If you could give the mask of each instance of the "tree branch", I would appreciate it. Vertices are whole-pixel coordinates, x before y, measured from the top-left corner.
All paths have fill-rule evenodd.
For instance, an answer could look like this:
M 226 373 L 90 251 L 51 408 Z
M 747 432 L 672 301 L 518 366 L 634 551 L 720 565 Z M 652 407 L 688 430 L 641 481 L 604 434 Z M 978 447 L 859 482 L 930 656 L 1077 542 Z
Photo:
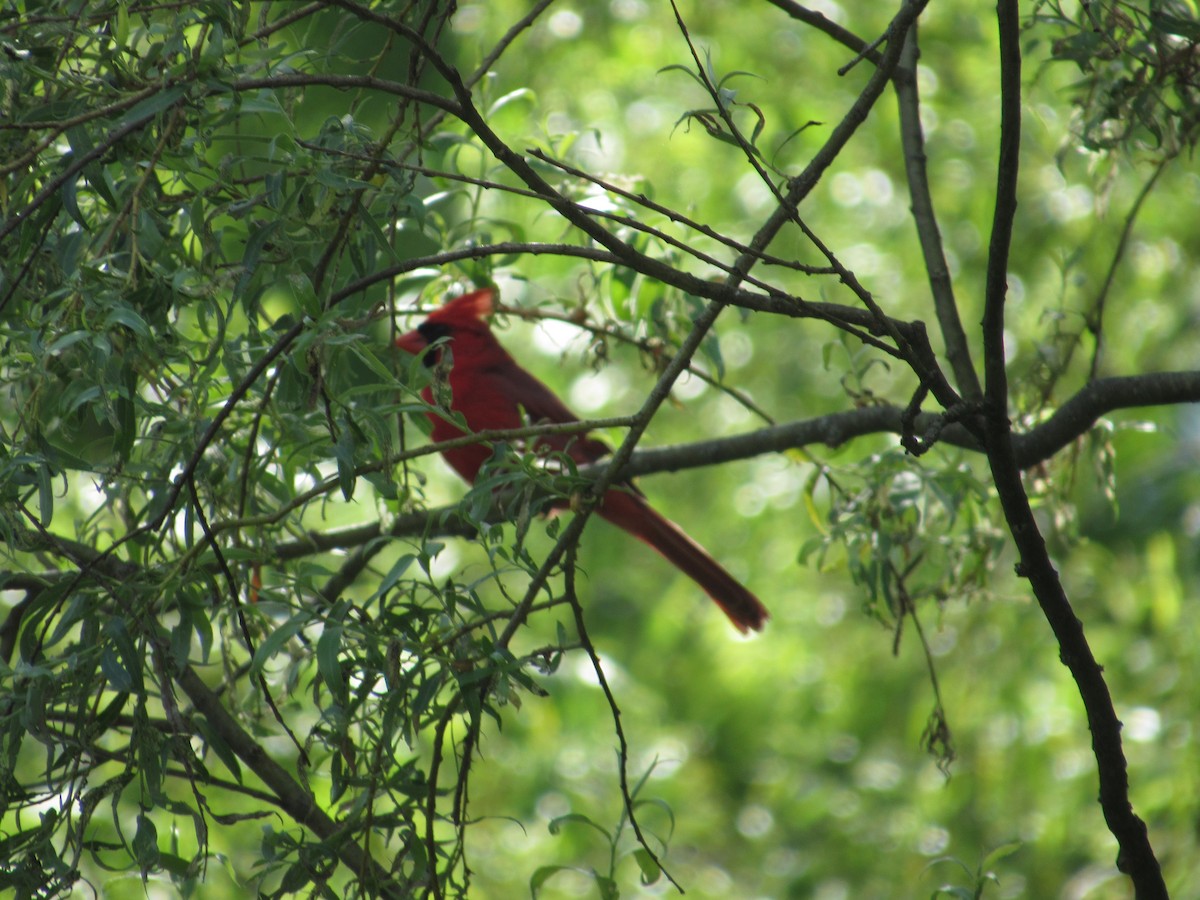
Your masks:
M 903 434 L 904 407 L 883 403 L 775 425 L 736 435 L 686 444 L 638 449 L 616 474 L 617 480 L 717 465 L 819 444 L 835 448 L 853 439 L 878 434 Z M 1101 416 L 1123 409 L 1200 402 L 1200 371 L 1159 373 L 1102 379 L 1088 384 L 1049 417 L 1027 432 L 1011 434 L 1014 463 L 1020 471 L 1039 465 L 1088 432 Z M 385 534 L 392 537 L 428 533 L 443 536 L 474 537 L 476 529 L 453 515 L 453 506 L 398 515 L 385 528 L 377 522 L 326 531 L 312 531 L 297 539 L 274 544 L 261 561 L 285 561 L 329 551 L 359 547 Z M 23 551 L 56 553 L 75 563 L 93 564 L 98 572 L 119 581 L 138 578 L 140 567 L 111 556 L 106 556 L 85 545 L 56 536 L 53 541 L 30 529 L 12 530 L 12 546 Z M 431 455 L 448 446 L 464 446 L 476 441 L 513 440 L 551 433 L 580 432 L 600 427 L 623 427 L 631 421 L 626 417 L 480 433 L 406 451 L 405 458 Z M 980 453 L 984 446 L 962 425 L 950 424 L 940 430 L 938 441 Z M 923 413 L 915 419 L 915 429 L 923 434 L 941 423 L 939 414 Z M 0 579 L 11 586 L 40 588 L 57 573 L 47 571 L 36 585 Z M 214 532 L 245 526 L 247 521 L 215 523 Z M 606 463 L 579 468 L 582 476 L 597 476 Z M 439 525 L 430 532 L 431 520 Z M 334 478 L 326 489 L 337 486 Z
M 900 131 L 906 173 L 912 205 L 912 212 L 928 275 L 935 309 L 949 361 L 960 391 L 966 400 L 973 401 L 982 398 L 982 390 L 971 360 L 969 346 L 960 318 L 931 195 L 927 173 L 924 136 L 920 120 L 917 75 L 918 48 L 915 24 L 906 37 L 903 59 L 893 78 L 900 118 Z
M 834 40 L 875 64 L 880 65 L 881 57 L 878 51 L 871 49 L 867 42 L 819 12 L 810 9 L 792 0 L 767 0 L 773 5 L 785 12 L 790 16 L 824 33 Z
M 1000 0 L 997 7 L 1000 42 L 1001 128 L 995 208 L 989 250 L 983 323 L 985 384 L 985 439 L 993 480 L 1020 558 L 1018 573 L 1027 578 L 1060 647 L 1060 658 L 1075 680 L 1085 708 L 1099 773 L 1100 801 L 1106 823 L 1120 845 L 1117 867 L 1131 877 L 1139 900 L 1156 900 L 1168 897 L 1160 868 L 1149 841 L 1145 824 L 1133 811 L 1129 798 L 1128 773 L 1120 737 L 1121 723 L 1117 718 L 1108 686 L 1052 563 L 1023 485 L 1015 455 L 1007 407 L 1008 391 L 1004 347 L 1004 327 L 1007 266 L 1016 206 L 1020 137 L 1021 90 L 1020 26 L 1017 0 Z

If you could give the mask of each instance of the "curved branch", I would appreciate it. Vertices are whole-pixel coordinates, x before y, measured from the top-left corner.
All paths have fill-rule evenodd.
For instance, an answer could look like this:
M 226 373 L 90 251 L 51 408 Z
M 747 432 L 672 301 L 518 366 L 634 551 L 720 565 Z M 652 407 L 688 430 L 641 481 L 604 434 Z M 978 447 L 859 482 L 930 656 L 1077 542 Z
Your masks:
M 847 29 L 829 19 L 822 13 L 803 6 L 793 0 L 767 0 L 773 5 L 780 9 L 796 20 L 803 22 L 824 33 L 834 40 L 877 65 L 881 63 L 881 55 L 865 41 Z
M 1102 415 L 1121 409 L 1200 402 L 1200 371 L 1155 373 L 1100 379 L 1089 383 L 1056 410 L 1050 418 L 1024 434 L 1013 435 L 1016 465 L 1024 470 L 1048 459 L 1061 449 L 1087 432 Z
M 1119 844 L 1117 867 L 1130 876 L 1139 900 L 1155 900 L 1168 897 L 1160 866 L 1150 843 L 1145 823 L 1134 813 L 1129 796 L 1128 766 L 1121 743 L 1121 728 L 1105 678 L 1051 560 L 1023 485 L 1015 455 L 1007 409 L 1008 387 L 1004 348 L 1004 328 L 1007 267 L 1017 200 L 1017 178 L 1020 143 L 1021 91 L 1020 24 L 1017 0 L 1000 0 L 997 6 L 1000 44 L 1001 128 L 995 208 L 989 249 L 983 329 L 985 385 L 985 436 L 988 458 L 1001 506 L 1020 557 L 1018 573 L 1029 579 L 1031 587 L 1058 643 L 1061 661 L 1070 671 L 1084 704 L 1098 770 L 1100 803 L 1107 826 Z
M 616 474 L 617 480 L 712 466 L 819 444 L 835 448 L 850 440 L 871 435 L 904 433 L 904 407 L 880 404 L 767 427 L 742 434 L 681 445 L 638 449 Z M 1088 432 L 1101 416 L 1120 409 L 1183 403 L 1200 403 L 1200 372 L 1178 372 L 1105 379 L 1088 385 L 1045 421 L 1026 433 L 1013 435 L 1014 460 L 1021 471 L 1039 465 Z M 266 557 L 282 561 L 327 551 L 361 546 L 382 536 L 424 535 L 474 537 L 477 529 L 456 515 L 456 505 L 398 515 L 386 528 L 377 522 L 322 532 L 309 532 L 305 537 L 275 545 Z M 940 430 L 940 442 L 982 453 L 983 446 L 964 425 L 950 424 Z M 941 425 L 941 416 L 926 412 L 915 419 L 916 430 L 924 433 Z M 606 467 L 605 461 L 578 469 L 581 477 L 597 477 Z
M 639 450 L 621 470 L 622 478 L 715 465 L 818 444 L 835 448 L 856 437 L 885 433 L 904 434 L 904 408 L 892 404 L 861 408 L 759 429 L 748 433 L 689 444 Z M 1103 379 L 1086 386 L 1045 421 L 1025 433 L 1012 435 L 1015 465 L 1022 471 L 1040 464 L 1088 432 L 1102 415 L 1121 409 L 1200 402 L 1200 371 L 1163 373 Z M 950 424 L 940 431 L 939 441 L 971 451 L 983 451 L 983 446 L 964 425 Z M 924 432 L 942 423 L 940 415 L 925 412 L 916 418 L 916 430 Z M 584 467 L 579 472 L 586 475 L 592 467 Z
M 1166 170 L 1174 156 L 1167 156 L 1158 162 L 1152 174 L 1141 188 L 1125 218 L 1118 242 L 1099 291 L 1085 317 L 1087 330 L 1094 336 L 1095 343 L 1088 377 L 1095 378 L 1101 359 L 1103 343 L 1103 327 L 1106 304 L 1120 265 L 1123 260 L 1131 239 L 1136 221 L 1143 206 L 1161 176 Z M 1069 351 L 1060 370 L 1064 370 L 1072 355 Z
M 901 57 L 890 75 L 896 91 L 901 123 L 901 137 L 914 217 L 931 284 L 937 315 L 947 350 L 947 355 L 960 390 L 968 401 L 978 399 L 982 392 L 970 359 L 969 346 L 959 318 L 932 203 L 925 167 L 924 141 L 920 123 L 916 81 L 917 33 L 915 18 L 911 27 L 904 35 Z M 791 0 L 768 0 L 794 18 L 822 31 L 877 66 L 884 66 L 885 58 L 863 40 L 825 17 Z

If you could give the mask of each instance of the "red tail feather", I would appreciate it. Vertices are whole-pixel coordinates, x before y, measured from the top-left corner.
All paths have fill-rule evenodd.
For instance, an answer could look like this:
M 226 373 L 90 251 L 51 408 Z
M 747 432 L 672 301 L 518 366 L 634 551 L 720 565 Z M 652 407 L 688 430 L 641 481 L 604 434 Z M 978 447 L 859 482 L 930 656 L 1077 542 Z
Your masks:
M 725 613 L 739 631 L 761 630 L 769 614 L 758 598 L 736 580 L 699 545 L 678 526 L 658 513 L 636 494 L 619 490 L 608 491 L 598 511 L 601 516 L 646 543 L 698 584 Z

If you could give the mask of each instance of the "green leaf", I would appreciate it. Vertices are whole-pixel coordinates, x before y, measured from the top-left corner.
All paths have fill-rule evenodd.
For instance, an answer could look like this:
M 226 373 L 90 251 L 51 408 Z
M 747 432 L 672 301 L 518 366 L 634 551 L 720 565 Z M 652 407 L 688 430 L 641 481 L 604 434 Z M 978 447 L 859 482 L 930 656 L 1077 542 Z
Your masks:
M 411 553 L 400 556 L 380 582 L 376 590 L 371 596 L 370 601 L 387 594 L 400 580 L 417 559 L 416 555 Z
M 726 374 L 725 364 L 718 337 L 713 331 L 702 342 L 701 346 L 703 354 L 712 364 L 715 370 L 717 382 L 724 382 Z
M 655 861 L 651 854 L 643 848 L 639 847 L 634 852 L 634 857 L 641 871 L 642 884 L 648 885 L 656 883 L 662 875 L 662 869 Z
M 339 659 L 339 653 L 343 637 L 343 627 L 338 624 L 327 624 L 317 642 L 316 655 L 319 671 L 323 680 L 340 703 L 345 704 L 346 688 Z
M 135 105 L 113 123 L 111 127 L 111 131 L 118 131 L 130 124 L 147 120 L 175 105 L 188 92 L 186 87 L 177 85 L 159 91 Z
M 60 194 L 64 207 L 73 220 L 85 229 L 90 228 L 78 206 L 78 182 L 73 177 L 65 181 L 61 189 Z
M 980 864 L 981 871 L 985 871 L 990 870 L 992 866 L 1004 859 L 1016 853 L 1023 846 L 1023 842 L 1019 840 L 1012 840 L 999 845 L 986 854 Z
M 678 71 L 683 73 L 693 80 L 702 87 L 704 86 L 704 81 L 697 73 L 686 67 L 680 64 L 671 64 L 658 69 L 656 74 L 661 74 L 674 71 Z
M 280 883 L 279 894 L 281 896 L 298 893 L 312 882 L 309 866 L 296 862 L 287 869 Z
M 243 783 L 243 776 L 239 759 L 221 735 L 215 730 L 207 719 L 203 717 L 198 717 L 193 720 L 198 731 L 207 745 L 218 757 L 239 784 Z
M 530 880 L 530 887 L 531 897 L 536 900 L 539 891 L 551 877 L 560 872 L 567 871 L 575 871 L 574 867 L 557 865 L 539 867 L 532 873 Z
M 388 368 L 375 353 L 370 352 L 364 348 L 360 342 L 346 344 L 348 352 L 365 365 L 378 379 L 381 384 L 388 385 L 395 383 L 396 379 L 396 372 Z M 398 351 L 395 355 L 400 355 Z
M 74 330 L 58 338 L 46 347 L 46 353 L 48 356 L 61 354 L 65 350 L 83 341 L 89 340 L 92 336 L 91 332 L 84 330 Z
M 47 466 L 43 465 L 37 468 L 37 472 L 39 503 L 39 517 L 42 527 L 49 527 L 53 518 L 54 506 L 54 495 L 50 471 Z
M 105 330 L 111 328 L 115 325 L 121 325 L 128 328 L 141 338 L 152 339 L 152 333 L 146 322 L 133 308 L 123 305 L 111 307 L 104 321 Z
M 525 101 L 531 105 L 536 105 L 536 94 L 528 88 L 519 88 L 505 94 L 492 103 L 488 109 L 488 116 L 494 116 L 506 107 L 518 101 Z
M 312 614 L 306 610 L 293 616 L 276 629 L 256 648 L 251 665 L 251 673 L 256 677 L 261 673 L 263 668 L 269 660 L 282 650 L 286 644 L 312 622 Z
M 347 501 L 352 500 L 357 479 L 355 457 L 356 443 L 354 429 L 346 423 L 341 429 L 333 448 L 338 471 L 339 484 L 343 497 Z
M 144 814 L 139 813 L 137 820 L 137 829 L 132 844 L 136 860 L 143 871 L 152 870 L 158 867 L 160 855 L 157 840 L 157 830 L 152 820 Z
M 548 824 L 548 830 L 553 835 L 560 834 L 564 825 L 573 824 L 580 824 L 585 825 L 597 831 L 606 838 L 607 843 L 612 844 L 612 835 L 606 829 L 583 814 L 575 813 L 570 813 L 552 819 Z
M 1193 43 L 1200 43 L 1200 20 L 1193 18 L 1185 18 L 1181 16 L 1168 14 L 1160 11 L 1152 11 L 1150 15 L 1150 22 L 1156 30 L 1171 35 L 1182 37 Z
M 103 649 L 101 657 L 101 668 L 108 681 L 115 690 L 123 692 L 132 692 L 134 688 L 134 680 L 131 673 L 122 663 L 116 651 L 111 646 Z
M 145 660 L 145 654 L 139 653 L 123 619 L 114 617 L 108 620 L 103 631 L 112 644 L 105 647 L 102 657 L 102 668 L 117 689 L 142 694 L 144 689 L 142 664 Z

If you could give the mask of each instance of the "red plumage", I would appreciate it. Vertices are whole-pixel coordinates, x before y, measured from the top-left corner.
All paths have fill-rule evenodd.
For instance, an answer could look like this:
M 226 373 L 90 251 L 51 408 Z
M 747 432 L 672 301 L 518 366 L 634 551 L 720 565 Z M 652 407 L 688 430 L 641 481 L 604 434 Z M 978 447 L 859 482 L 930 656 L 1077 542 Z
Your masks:
M 470 430 L 513 429 L 541 422 L 574 422 L 578 419 L 547 387 L 522 368 L 498 342 L 485 319 L 493 311 L 494 291 L 485 288 L 460 296 L 430 315 L 418 328 L 397 338 L 396 346 L 415 355 L 430 354 L 425 363 L 435 365 L 440 349 L 427 349 L 441 338 L 448 338 L 452 357 L 449 379 L 452 410 L 462 414 Z M 769 615 L 763 604 L 678 526 L 655 511 L 629 484 L 608 490 L 596 508 L 599 515 L 645 542 L 697 583 L 716 602 L 740 631 L 760 630 Z M 585 435 L 550 435 L 538 439 L 539 446 L 565 452 L 580 465 L 595 462 L 609 452 L 606 445 Z M 490 445 L 483 443 L 442 451 L 447 462 L 471 484 L 493 451 Z M 464 435 L 463 431 L 431 411 L 432 439 L 437 443 Z M 435 402 L 432 385 L 421 394 L 427 402 Z

